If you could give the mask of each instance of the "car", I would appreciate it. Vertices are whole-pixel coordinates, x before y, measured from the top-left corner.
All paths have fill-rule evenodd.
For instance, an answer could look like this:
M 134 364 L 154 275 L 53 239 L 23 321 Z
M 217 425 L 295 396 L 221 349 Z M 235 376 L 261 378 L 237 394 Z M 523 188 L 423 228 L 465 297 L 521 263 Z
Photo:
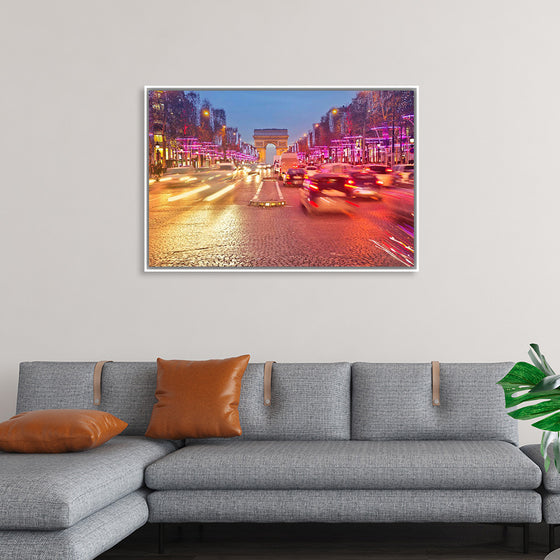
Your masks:
M 228 162 L 221 162 L 217 163 L 216 168 L 218 171 L 225 172 L 226 177 L 236 177 L 238 174 L 238 170 L 236 166 L 232 163 Z
M 353 165 L 345 163 L 325 163 L 320 166 L 319 172 L 324 173 L 329 173 L 342 174 L 347 173 L 355 169 Z
M 394 185 L 407 185 L 414 184 L 414 172 L 415 168 L 414 164 L 401 164 L 393 166 L 394 178 Z
M 317 166 L 313 165 L 307 165 L 305 168 L 305 174 L 309 177 L 310 177 L 319 172 L 319 168 Z
M 405 176 L 405 177 L 398 179 L 395 184 L 400 187 L 413 188 L 415 184 L 415 172 L 413 171 L 411 172 L 407 172 Z
M 369 171 L 373 173 L 377 176 L 378 180 L 381 181 L 381 185 L 385 187 L 389 187 L 393 186 L 394 182 L 394 176 L 393 169 L 389 166 L 382 164 L 365 164 L 362 168 Z
M 217 170 L 233 171 L 237 170 L 237 168 L 234 163 L 226 162 L 221 162 L 217 163 Z
M 414 227 L 415 221 L 415 198 L 414 189 L 401 185 L 384 192 L 384 207 L 395 222 L 408 225 L 410 227 Z M 412 184 L 413 187 L 413 179 Z
M 302 168 L 289 168 L 286 173 L 284 179 L 284 186 L 295 186 L 300 187 L 303 183 L 305 174 L 305 170 Z
M 270 175 L 271 173 L 271 165 L 268 164 L 264 162 L 262 162 L 257 164 L 257 170 L 260 175 L 264 177 Z
M 377 176 L 370 172 L 366 172 L 362 170 L 357 171 L 350 171 L 348 174 L 348 184 L 355 185 L 351 192 L 354 198 L 364 198 L 378 201 L 382 199 L 380 192 L 381 183 Z
M 326 212 L 347 213 L 353 211 L 358 205 L 352 201 L 354 185 L 349 182 L 349 177 L 343 174 L 325 173 L 318 173 L 313 176 L 305 178 L 300 189 L 300 203 L 304 212 L 313 214 L 321 212 Z

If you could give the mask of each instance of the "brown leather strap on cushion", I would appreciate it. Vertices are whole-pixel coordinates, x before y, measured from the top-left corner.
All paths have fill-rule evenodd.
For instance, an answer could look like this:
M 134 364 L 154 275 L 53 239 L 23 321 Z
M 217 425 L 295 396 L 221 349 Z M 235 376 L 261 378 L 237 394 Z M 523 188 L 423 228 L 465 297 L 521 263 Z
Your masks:
M 272 369 L 272 365 L 276 362 L 272 361 L 266 361 L 264 368 L 264 391 L 263 389 L 264 405 L 267 406 L 271 406 L 271 391 Z
M 437 361 L 432 361 L 432 402 L 433 406 L 440 406 L 440 363 Z
M 113 362 L 109 360 L 107 361 L 100 361 L 95 364 L 94 371 L 94 395 L 93 399 L 94 405 L 100 405 L 101 399 L 101 380 L 103 367 L 107 362 Z

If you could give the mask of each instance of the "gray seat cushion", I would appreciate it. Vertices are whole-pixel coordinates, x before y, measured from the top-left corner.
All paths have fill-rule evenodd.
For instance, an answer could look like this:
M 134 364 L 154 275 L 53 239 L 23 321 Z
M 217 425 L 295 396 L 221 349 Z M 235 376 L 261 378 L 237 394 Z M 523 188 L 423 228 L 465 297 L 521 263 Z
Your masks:
M 539 486 L 541 479 L 541 470 L 516 447 L 506 442 L 488 441 L 325 441 L 321 442 L 238 441 L 192 443 L 152 464 L 146 469 L 146 483 L 149 488 L 160 490 L 205 489 L 219 490 L 240 489 L 329 489 L 533 489 Z
M 445 522 L 503 523 L 539 523 L 542 519 L 540 495 L 535 491 L 525 490 L 290 490 L 186 490 L 182 491 L 157 491 L 148 495 L 149 522 L 183 523 L 244 522 L 260 523 L 311 522 L 335 523 L 352 522 L 358 523 Z M 436 558 L 436 555 L 419 555 L 412 555 L 417 558 Z M 463 558 L 475 558 L 469 554 Z M 367 555 L 359 558 L 376 557 Z
M 546 491 L 553 494 L 560 494 L 560 474 L 552 462 L 548 471 L 545 471 L 544 463 L 544 459 L 540 451 L 540 444 L 532 444 L 521 447 L 521 450 L 541 469 L 543 486 Z M 552 455 L 552 449 L 551 451 L 551 457 Z
M 30 454 L 0 453 L 0 529 L 54 530 L 67 528 L 91 514 L 142 487 L 145 467 L 177 448 L 173 443 L 139 437 L 119 436 L 97 448 L 83 452 L 56 454 Z
M 545 492 L 542 496 L 543 510 L 543 519 L 546 523 L 551 524 L 560 524 L 560 495 Z
M 0 559 L 9 560 L 92 560 L 124 539 L 148 521 L 148 507 L 146 501 L 146 490 L 137 490 L 85 518 L 69 528 L 51 531 L 23 530 L 0 531 Z

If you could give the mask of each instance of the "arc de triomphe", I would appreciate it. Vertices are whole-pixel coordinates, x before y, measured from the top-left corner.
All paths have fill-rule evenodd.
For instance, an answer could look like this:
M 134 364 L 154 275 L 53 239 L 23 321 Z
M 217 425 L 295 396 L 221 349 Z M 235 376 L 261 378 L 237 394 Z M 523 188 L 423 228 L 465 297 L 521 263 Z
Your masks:
M 266 146 L 269 144 L 273 144 L 276 149 L 276 155 L 280 155 L 288 149 L 288 129 L 275 129 L 271 128 L 269 129 L 254 129 L 254 133 L 253 138 L 255 147 L 258 151 L 259 155 L 259 161 L 265 161 L 266 157 Z

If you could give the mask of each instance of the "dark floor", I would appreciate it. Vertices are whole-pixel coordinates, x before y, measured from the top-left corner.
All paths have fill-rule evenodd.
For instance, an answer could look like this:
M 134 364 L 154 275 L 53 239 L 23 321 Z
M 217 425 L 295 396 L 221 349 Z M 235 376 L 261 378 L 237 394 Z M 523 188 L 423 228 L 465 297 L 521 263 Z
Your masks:
M 247 559 L 294 560 L 382 560 L 387 559 L 424 560 L 542 560 L 548 553 L 548 534 L 546 525 L 531 525 L 530 551 L 526 556 L 522 552 L 522 528 L 497 525 L 447 524 L 380 524 L 376 525 L 354 524 L 302 524 L 264 525 L 250 524 L 167 525 L 165 554 L 158 555 L 158 526 L 147 525 L 114 548 L 102 555 L 101 559 L 126 559 L 145 560 L 159 558 L 163 560 L 239 560 Z

